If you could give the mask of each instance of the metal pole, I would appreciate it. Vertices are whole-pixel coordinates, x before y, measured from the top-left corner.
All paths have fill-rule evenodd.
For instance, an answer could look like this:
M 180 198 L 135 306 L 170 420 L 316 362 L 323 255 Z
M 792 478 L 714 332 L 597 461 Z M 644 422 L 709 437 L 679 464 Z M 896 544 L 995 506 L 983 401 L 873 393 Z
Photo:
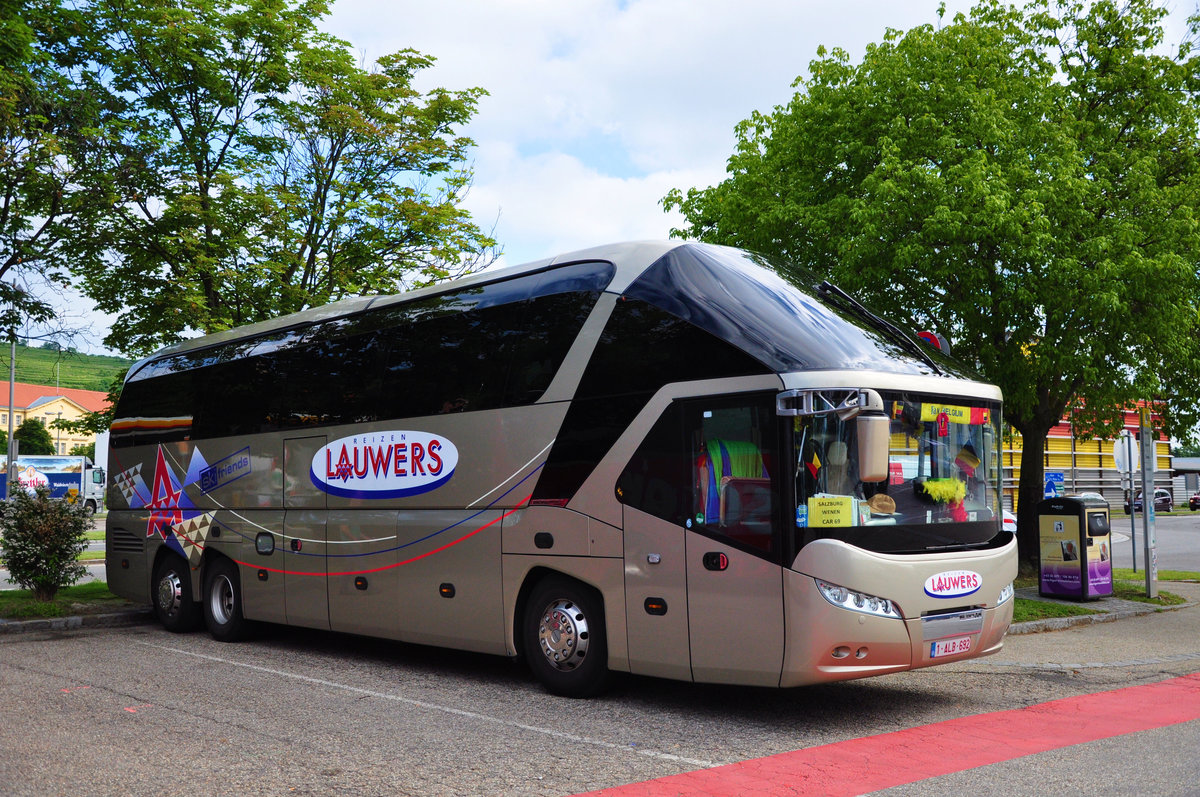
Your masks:
M 6 480 L 5 487 L 7 496 L 7 489 L 13 478 L 14 458 L 13 454 L 14 444 L 13 418 L 15 409 L 15 372 L 16 340 L 15 331 L 11 337 L 10 362 L 9 402 L 6 462 Z
M 1137 573 L 1137 557 L 1136 534 L 1134 503 L 1134 481 L 1133 477 L 1135 470 L 1132 455 L 1132 434 L 1127 434 L 1125 438 L 1127 451 L 1126 458 L 1129 469 L 1129 500 L 1131 531 L 1130 537 L 1132 553 L 1132 563 L 1133 571 Z M 1143 513 L 1145 510 L 1145 499 L 1143 495 Z
M 1140 422 L 1139 427 L 1142 443 L 1141 457 L 1142 465 L 1144 567 L 1147 598 L 1154 598 L 1158 597 L 1156 554 L 1154 495 L 1154 486 L 1153 473 L 1156 462 L 1156 445 L 1153 428 L 1150 422 L 1149 408 L 1143 407 L 1140 412 Z

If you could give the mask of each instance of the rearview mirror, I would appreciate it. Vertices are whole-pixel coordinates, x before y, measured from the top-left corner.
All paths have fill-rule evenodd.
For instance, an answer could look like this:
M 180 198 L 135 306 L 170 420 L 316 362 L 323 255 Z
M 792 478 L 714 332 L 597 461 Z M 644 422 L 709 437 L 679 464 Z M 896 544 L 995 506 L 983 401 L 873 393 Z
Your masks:
M 882 482 L 888 477 L 890 434 L 890 419 L 884 414 L 859 414 L 856 419 L 856 429 L 858 445 L 858 457 L 859 477 L 862 482 Z

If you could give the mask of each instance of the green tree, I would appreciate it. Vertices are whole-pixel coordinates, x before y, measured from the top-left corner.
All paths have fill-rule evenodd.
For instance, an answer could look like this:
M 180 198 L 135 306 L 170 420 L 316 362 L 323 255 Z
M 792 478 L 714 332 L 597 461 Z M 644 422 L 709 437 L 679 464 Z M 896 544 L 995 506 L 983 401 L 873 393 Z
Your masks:
M 72 585 L 86 574 L 86 568 L 76 560 L 87 546 L 86 533 L 91 524 L 83 502 L 50 499 L 48 487 L 39 487 L 30 492 L 14 481 L 10 486 L 10 500 L 0 503 L 0 563 L 9 570 L 11 580 L 22 588 L 31 590 L 34 598 L 43 601 L 52 600 L 60 587 Z
M 72 447 L 68 453 L 72 456 L 83 456 L 87 457 L 94 462 L 95 456 L 95 442 L 87 444 L 78 444 Z M 105 463 L 94 463 L 102 466 Z
M 43 455 L 56 453 L 54 442 L 45 424 L 39 418 L 27 417 L 14 432 L 14 439 L 19 441 L 19 455 Z
M 67 268 L 79 258 L 69 243 L 89 229 L 95 206 L 84 184 L 81 155 L 89 146 L 100 111 L 95 94 L 87 91 L 87 81 L 77 80 L 84 71 L 81 58 L 89 29 L 77 10 L 64 8 L 60 0 L 0 0 L 0 329 L 11 331 L 29 322 L 50 321 L 55 315 L 53 308 L 34 294 L 40 282 L 67 284 Z
M 457 206 L 470 180 L 461 163 L 471 142 L 453 132 L 473 114 L 481 90 L 417 92 L 411 80 L 431 60 L 409 51 L 379 59 L 379 70 L 371 74 L 354 63 L 347 43 L 320 33 L 315 26 L 327 12 L 325 0 L 92 0 L 90 17 L 103 42 L 94 57 L 107 69 L 105 85 L 125 106 L 105 127 L 102 167 L 90 176 L 98 200 L 106 198 L 105 217 L 92 238 L 78 242 L 90 251 L 81 266 L 85 291 L 103 311 L 120 314 L 106 343 L 125 352 L 144 353 L 194 331 L 213 332 L 358 293 L 391 291 L 487 262 L 493 243 Z
M 1120 411 L 1140 400 L 1161 402 L 1169 433 L 1193 428 L 1200 388 L 1197 324 L 1200 181 L 1196 91 L 1200 64 L 1188 46 L 1171 55 L 1161 53 L 1163 10 L 1150 0 L 1075 2 L 1034 1 L 1023 10 L 986 0 L 948 24 L 888 32 L 855 66 L 844 51 L 820 52 L 790 103 L 740 123 L 728 178 L 716 187 L 670 192 L 663 205 L 682 210 L 688 226 L 674 233 L 778 254 L 829 277 L 914 329 L 933 329 L 952 340 L 954 353 L 1004 389 L 1006 421 L 1023 435 L 1019 504 L 1020 546 L 1026 560 L 1037 555 L 1034 511 L 1042 491 L 1043 447 L 1048 431 L 1070 408 L 1082 433 L 1110 435 L 1120 426 Z

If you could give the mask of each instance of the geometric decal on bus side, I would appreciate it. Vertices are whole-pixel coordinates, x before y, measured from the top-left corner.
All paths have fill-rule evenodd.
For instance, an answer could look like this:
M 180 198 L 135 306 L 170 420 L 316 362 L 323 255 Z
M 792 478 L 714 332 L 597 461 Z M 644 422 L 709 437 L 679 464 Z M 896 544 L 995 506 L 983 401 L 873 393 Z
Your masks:
M 171 526 L 171 530 L 178 539 L 180 544 L 187 555 L 190 566 L 194 569 L 198 568 L 215 516 L 215 512 L 210 512 L 189 519 Z
M 140 472 L 143 465 L 139 462 L 132 467 L 114 476 L 114 486 L 120 491 L 126 502 L 128 508 L 138 508 L 146 503 L 144 496 L 149 492 Z M 134 502 L 134 496 L 137 496 L 138 500 Z

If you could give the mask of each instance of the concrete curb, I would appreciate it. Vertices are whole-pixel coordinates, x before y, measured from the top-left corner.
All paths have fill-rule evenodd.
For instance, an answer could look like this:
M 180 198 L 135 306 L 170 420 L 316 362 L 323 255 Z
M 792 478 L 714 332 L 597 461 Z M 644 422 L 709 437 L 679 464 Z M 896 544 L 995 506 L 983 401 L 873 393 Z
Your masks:
M 155 622 L 154 612 L 148 606 L 108 613 L 28 620 L 8 620 L 0 619 L 0 634 L 30 633 L 71 630 L 81 628 L 103 628 L 145 624 Z
M 1048 598 L 1040 596 L 1036 587 L 1016 589 L 1016 596 L 1027 599 L 1080 607 L 1096 612 L 1095 614 L 1050 618 L 1014 624 L 1008 630 L 1008 635 L 1019 635 L 1061 630 L 1077 626 L 1105 623 L 1153 613 L 1183 609 L 1199 605 L 1193 601 L 1171 606 L 1156 606 L 1139 602 L 1112 598 L 1105 598 L 1093 601 L 1073 601 Z

